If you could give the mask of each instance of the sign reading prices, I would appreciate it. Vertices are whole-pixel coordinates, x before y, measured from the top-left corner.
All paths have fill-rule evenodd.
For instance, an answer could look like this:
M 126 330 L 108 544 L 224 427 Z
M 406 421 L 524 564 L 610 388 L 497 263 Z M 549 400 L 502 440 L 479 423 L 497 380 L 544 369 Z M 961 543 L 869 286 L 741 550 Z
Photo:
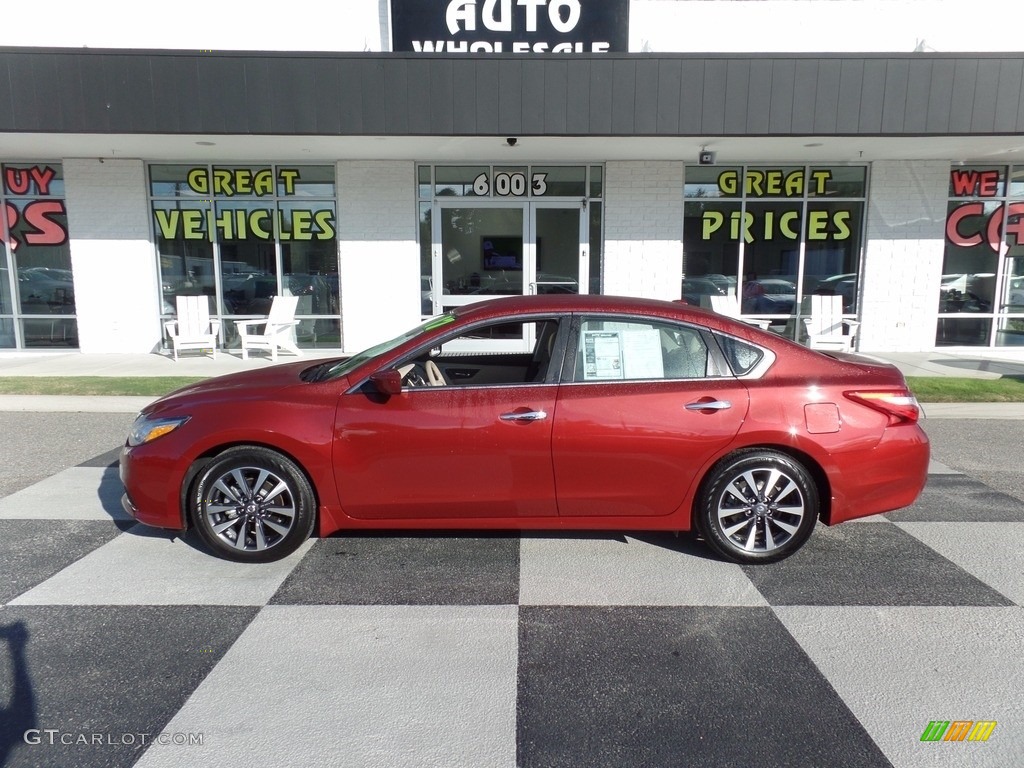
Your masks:
M 447 0 L 391 0 L 392 50 L 425 53 L 593 53 L 628 52 L 628 16 L 629 0 Z

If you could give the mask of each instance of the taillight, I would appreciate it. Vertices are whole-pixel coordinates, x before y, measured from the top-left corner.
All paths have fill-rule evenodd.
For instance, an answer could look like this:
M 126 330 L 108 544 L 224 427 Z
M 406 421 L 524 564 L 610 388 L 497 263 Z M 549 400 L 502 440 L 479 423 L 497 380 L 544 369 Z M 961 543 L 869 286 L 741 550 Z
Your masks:
M 915 397 L 907 389 L 896 389 L 894 390 L 861 390 L 844 392 L 844 395 L 851 400 L 865 405 L 883 413 L 889 417 L 889 425 L 910 424 L 916 423 L 920 416 L 920 407 Z

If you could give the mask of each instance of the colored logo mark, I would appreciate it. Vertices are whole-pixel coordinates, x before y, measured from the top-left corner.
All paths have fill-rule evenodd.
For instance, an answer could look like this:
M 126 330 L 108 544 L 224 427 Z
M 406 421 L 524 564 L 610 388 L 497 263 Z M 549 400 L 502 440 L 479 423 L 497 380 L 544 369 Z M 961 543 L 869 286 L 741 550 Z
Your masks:
M 997 721 L 929 721 L 929 722 L 920 738 L 921 741 L 935 742 L 940 741 L 987 741 L 997 725 Z

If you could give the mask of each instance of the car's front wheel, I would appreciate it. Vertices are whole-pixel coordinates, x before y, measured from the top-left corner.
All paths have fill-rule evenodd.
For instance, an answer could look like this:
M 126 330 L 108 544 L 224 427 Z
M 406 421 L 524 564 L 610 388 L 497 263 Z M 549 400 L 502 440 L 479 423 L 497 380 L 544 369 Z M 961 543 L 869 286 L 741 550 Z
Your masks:
M 709 546 L 728 559 L 744 563 L 769 563 L 788 557 L 803 545 L 812 532 L 819 514 L 819 497 L 815 483 L 805 467 L 793 458 L 780 452 L 767 450 L 753 450 L 738 453 L 726 458 L 713 469 L 703 484 L 696 511 L 697 525 Z
M 190 517 L 201 538 L 219 557 L 242 562 L 266 562 L 280 559 L 293 552 L 312 534 L 315 520 L 315 494 L 305 474 L 292 460 L 275 451 L 256 446 L 238 446 L 220 453 L 202 469 L 192 487 L 188 503 Z

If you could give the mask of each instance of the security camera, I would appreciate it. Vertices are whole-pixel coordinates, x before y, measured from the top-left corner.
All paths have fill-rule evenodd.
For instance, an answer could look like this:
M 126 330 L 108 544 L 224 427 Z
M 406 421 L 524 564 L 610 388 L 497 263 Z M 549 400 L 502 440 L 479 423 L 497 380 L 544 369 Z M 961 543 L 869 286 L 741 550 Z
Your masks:
M 506 139 L 506 142 L 509 147 L 513 147 L 517 145 L 518 139 L 515 137 L 510 137 Z

